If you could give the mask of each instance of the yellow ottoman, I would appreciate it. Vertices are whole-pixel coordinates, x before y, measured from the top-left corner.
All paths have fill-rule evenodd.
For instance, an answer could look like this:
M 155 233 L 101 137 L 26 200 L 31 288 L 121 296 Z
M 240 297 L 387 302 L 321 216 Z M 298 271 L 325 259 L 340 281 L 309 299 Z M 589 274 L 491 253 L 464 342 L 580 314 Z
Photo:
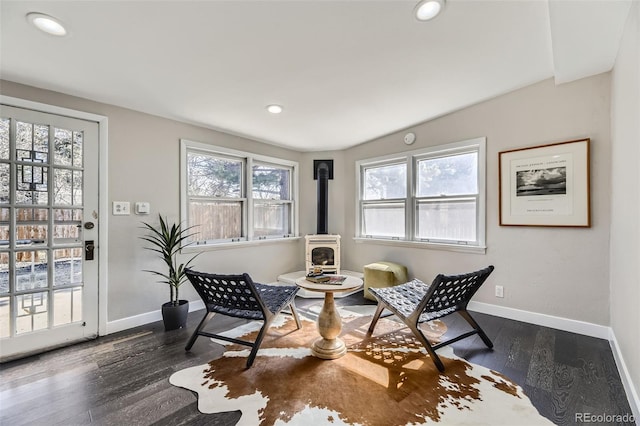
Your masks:
M 364 297 L 370 300 L 376 300 L 371 293 L 367 290 L 371 287 L 381 288 L 382 287 L 389 287 L 405 283 L 409 281 L 408 274 L 406 266 L 391 262 L 382 261 L 373 263 L 364 266 Z

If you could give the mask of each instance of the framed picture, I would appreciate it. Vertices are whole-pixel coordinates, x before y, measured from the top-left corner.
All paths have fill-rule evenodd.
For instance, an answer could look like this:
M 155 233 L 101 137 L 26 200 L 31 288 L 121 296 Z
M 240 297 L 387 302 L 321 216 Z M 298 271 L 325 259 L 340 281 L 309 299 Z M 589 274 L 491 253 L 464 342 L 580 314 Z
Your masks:
M 499 152 L 499 203 L 500 225 L 506 226 L 591 227 L 590 210 L 590 182 L 589 149 L 590 139 L 583 139 Z

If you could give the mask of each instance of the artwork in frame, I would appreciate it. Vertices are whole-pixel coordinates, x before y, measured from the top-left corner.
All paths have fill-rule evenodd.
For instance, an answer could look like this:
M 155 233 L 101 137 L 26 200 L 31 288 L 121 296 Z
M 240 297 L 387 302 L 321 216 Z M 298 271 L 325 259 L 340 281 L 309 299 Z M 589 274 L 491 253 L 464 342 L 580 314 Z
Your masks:
M 582 139 L 499 152 L 499 213 L 501 226 L 540 226 L 563 227 L 591 227 L 590 208 L 590 171 L 589 152 L 590 138 Z

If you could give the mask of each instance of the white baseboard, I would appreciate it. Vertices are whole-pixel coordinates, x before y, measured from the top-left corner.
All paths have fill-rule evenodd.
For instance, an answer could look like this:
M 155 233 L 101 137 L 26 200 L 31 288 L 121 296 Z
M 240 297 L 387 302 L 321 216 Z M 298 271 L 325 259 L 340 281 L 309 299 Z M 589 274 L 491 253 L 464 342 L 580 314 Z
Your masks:
M 113 321 L 107 322 L 106 330 L 106 334 L 110 334 L 125 330 L 139 326 L 162 320 L 162 315 L 161 310 L 157 310 Z M 189 302 L 189 312 L 206 308 L 201 300 Z
M 543 326 L 608 340 L 610 336 L 610 329 L 609 327 L 581 321 L 543 314 L 490 304 L 471 301 L 468 306 L 469 310 L 482 313 Z
M 637 422 L 640 421 L 640 398 L 632 380 L 618 344 L 614 331 L 610 328 L 610 333 L 609 340 L 617 367 L 632 411 L 633 415 Z

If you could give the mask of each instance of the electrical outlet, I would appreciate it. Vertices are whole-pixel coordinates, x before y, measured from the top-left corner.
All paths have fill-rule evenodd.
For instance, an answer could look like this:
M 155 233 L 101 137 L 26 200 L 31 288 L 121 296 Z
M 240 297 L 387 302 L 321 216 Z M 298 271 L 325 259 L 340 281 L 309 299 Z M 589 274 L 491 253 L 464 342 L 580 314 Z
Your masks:
M 126 201 L 114 201 L 113 203 L 113 207 L 112 214 L 115 215 L 130 215 L 130 202 Z
M 504 290 L 503 286 L 499 285 L 496 285 L 495 288 L 495 296 L 499 298 L 503 298 L 504 296 Z

